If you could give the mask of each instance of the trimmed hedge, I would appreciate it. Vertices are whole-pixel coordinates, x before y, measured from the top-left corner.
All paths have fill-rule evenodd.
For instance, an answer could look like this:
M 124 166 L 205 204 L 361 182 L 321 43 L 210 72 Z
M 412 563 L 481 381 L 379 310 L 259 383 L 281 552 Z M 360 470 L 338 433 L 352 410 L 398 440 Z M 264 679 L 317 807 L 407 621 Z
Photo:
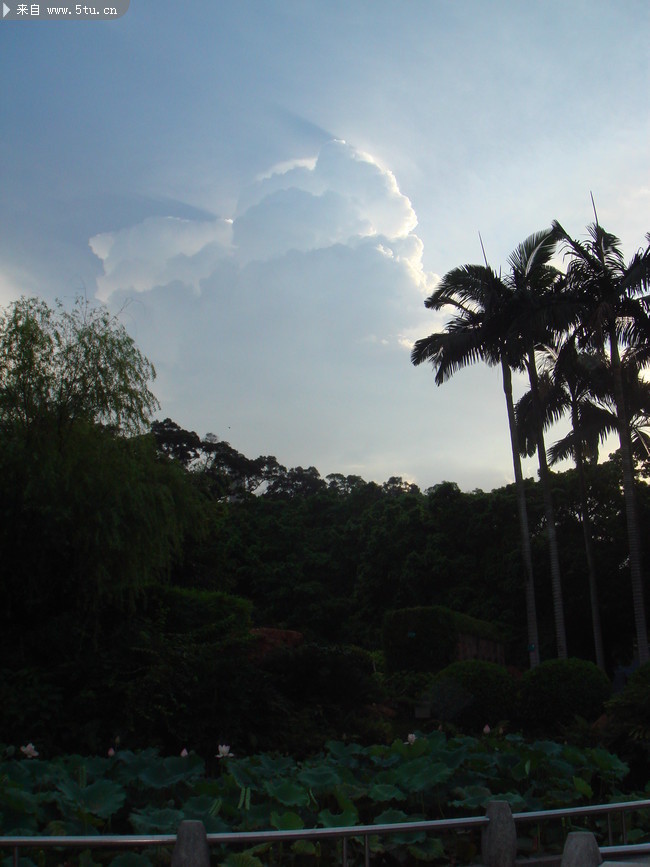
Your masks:
M 593 663 L 586 660 L 572 658 L 548 660 L 533 669 L 526 671 L 521 679 L 519 709 L 521 725 L 532 731 L 541 730 L 547 731 L 574 721 L 576 716 L 594 722 L 603 712 L 605 703 L 611 693 L 611 685 L 606 675 Z
M 510 719 L 515 708 L 516 694 L 516 687 L 513 679 L 505 667 L 480 660 L 462 660 L 451 664 L 436 675 L 429 696 L 432 703 L 432 716 L 441 720 L 451 722 L 467 732 L 481 731 L 486 724 L 492 727 L 498 723 Z
M 503 638 L 497 626 L 440 606 L 430 606 L 400 609 L 387 612 L 383 622 L 383 647 L 388 671 L 410 670 L 436 672 L 455 661 L 459 635 L 464 634 L 501 642 Z

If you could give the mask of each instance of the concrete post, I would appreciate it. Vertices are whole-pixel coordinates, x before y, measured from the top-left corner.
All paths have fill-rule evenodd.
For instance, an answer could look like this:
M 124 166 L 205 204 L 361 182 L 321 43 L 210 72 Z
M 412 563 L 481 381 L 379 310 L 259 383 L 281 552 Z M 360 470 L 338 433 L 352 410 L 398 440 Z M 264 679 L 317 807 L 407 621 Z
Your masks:
M 210 855 L 204 824 L 200 821 L 183 820 L 178 827 L 176 842 L 172 854 L 171 867 L 210 867 Z
M 561 863 L 561 867 L 597 867 L 602 864 L 603 860 L 593 833 L 589 832 L 570 832 L 566 839 Z
M 489 801 L 486 812 L 490 824 L 482 831 L 482 856 L 485 867 L 514 867 L 517 853 L 517 840 L 515 824 L 510 806 L 507 801 Z

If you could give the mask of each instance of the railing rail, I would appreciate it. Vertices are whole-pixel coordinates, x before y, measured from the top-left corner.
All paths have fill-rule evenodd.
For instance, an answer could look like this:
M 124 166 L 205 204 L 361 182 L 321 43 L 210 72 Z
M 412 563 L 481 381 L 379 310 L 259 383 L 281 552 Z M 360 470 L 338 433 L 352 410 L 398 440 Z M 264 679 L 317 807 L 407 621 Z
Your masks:
M 203 836 L 208 846 L 236 844 L 253 845 L 258 843 L 306 840 L 342 840 L 342 867 L 348 864 L 347 842 L 352 838 L 363 839 L 365 864 L 369 865 L 369 843 L 372 836 L 389 836 L 396 833 L 423 832 L 430 833 L 469 829 L 487 829 L 491 820 L 485 815 L 447 819 L 338 827 L 288 830 L 212 833 Z M 512 824 L 608 814 L 609 846 L 601 847 L 602 855 L 630 855 L 650 853 L 650 843 L 626 845 L 625 813 L 650 808 L 650 799 L 610 804 L 605 804 L 509 814 Z M 178 844 L 179 834 L 161 835 L 101 835 L 79 836 L 0 836 L 0 849 L 12 848 L 14 867 L 18 867 L 19 851 L 23 849 L 67 848 L 96 849 L 100 848 L 133 849 L 152 847 L 172 847 Z M 611 814 L 621 814 L 623 845 L 612 846 Z M 182 823 L 190 825 L 199 823 Z

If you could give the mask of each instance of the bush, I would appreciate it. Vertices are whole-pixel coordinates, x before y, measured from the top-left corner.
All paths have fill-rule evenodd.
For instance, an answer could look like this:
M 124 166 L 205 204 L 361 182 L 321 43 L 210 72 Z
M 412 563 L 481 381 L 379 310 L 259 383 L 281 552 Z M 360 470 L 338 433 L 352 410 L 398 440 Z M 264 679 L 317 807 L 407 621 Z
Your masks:
M 149 744 L 172 750 L 185 745 L 208 752 L 218 738 L 228 738 L 232 741 L 237 732 L 243 730 L 253 714 L 251 709 L 254 698 L 251 680 L 255 673 L 248 663 L 250 640 L 250 603 L 242 598 L 218 592 L 159 586 L 151 588 L 147 596 L 146 610 L 137 613 L 129 624 L 128 653 L 124 655 L 114 687 L 121 713 L 119 731 L 122 737 L 128 735 L 128 744 Z
M 516 690 L 512 677 L 504 667 L 496 664 L 479 660 L 463 660 L 451 664 L 436 675 L 429 693 L 432 704 L 432 716 L 446 722 L 452 722 L 460 728 L 467 731 L 481 730 L 487 724 L 493 726 L 498 722 L 510 719 L 514 709 Z
M 348 737 L 364 740 L 377 738 L 377 719 L 367 709 L 379 693 L 371 654 L 355 646 L 304 644 L 297 647 L 280 649 L 267 653 L 259 665 L 260 673 L 265 676 L 265 693 L 260 698 L 260 715 L 266 730 L 259 735 L 266 748 L 306 755 L 321 749 L 327 740 Z
M 630 677 L 622 692 L 607 702 L 606 708 L 611 727 L 617 733 L 640 742 L 645 740 L 650 748 L 650 663 L 646 663 L 637 669 Z
M 524 727 L 532 731 L 553 729 L 573 722 L 577 716 L 592 722 L 603 713 L 604 704 L 611 692 L 611 685 L 607 677 L 595 664 L 585 660 L 573 658 L 549 660 L 524 673 L 521 682 L 519 709 L 520 721 Z
M 388 671 L 410 670 L 419 671 L 436 671 L 450 663 L 455 657 L 457 642 L 457 635 L 452 612 L 442 607 L 419 607 L 386 612 L 383 625 L 383 647 Z
M 650 772 L 650 663 L 645 663 L 632 674 L 623 690 L 606 704 L 607 724 L 605 731 L 607 747 L 616 751 L 629 765 L 632 770 L 630 780 L 632 784 L 641 788 L 645 786 Z
M 353 706 L 373 700 L 376 690 L 373 660 L 370 653 L 355 646 L 304 644 L 297 647 L 280 649 L 264 658 L 263 668 L 272 675 L 276 687 L 289 699 L 300 703 L 315 702 L 321 705 L 332 705 Z
M 455 660 L 457 652 L 459 638 L 461 634 L 498 641 L 502 640 L 499 629 L 492 624 L 451 610 L 441 606 L 430 606 L 394 610 L 386 613 L 383 625 L 383 647 L 388 671 L 411 670 L 437 672 Z

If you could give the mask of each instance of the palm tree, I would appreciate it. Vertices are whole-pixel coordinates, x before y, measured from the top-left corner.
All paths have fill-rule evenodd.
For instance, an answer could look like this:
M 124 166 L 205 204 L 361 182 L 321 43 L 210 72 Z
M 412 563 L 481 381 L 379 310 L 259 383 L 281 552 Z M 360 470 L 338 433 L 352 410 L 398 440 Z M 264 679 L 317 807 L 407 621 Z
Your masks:
M 581 309 L 581 335 L 583 344 L 594 348 L 604 354 L 607 348 L 612 373 L 616 421 L 621 454 L 633 600 L 639 659 L 641 664 L 650 660 L 644 597 L 640 525 L 635 493 L 635 479 L 630 428 L 630 419 L 625 393 L 620 346 L 628 347 L 639 364 L 648 362 L 648 339 L 650 335 L 650 298 L 646 295 L 650 282 L 650 233 L 646 236 L 647 248 L 638 251 L 629 263 L 625 264 L 619 239 L 601 226 L 597 221 L 588 227 L 589 239 L 585 242 L 575 241 L 556 220 L 553 225 L 556 237 L 562 241 L 570 258 L 566 276 L 566 285 Z
M 550 562 L 553 604 L 558 658 L 567 658 L 567 647 L 561 577 L 555 517 L 552 499 L 550 473 L 547 460 L 544 433 L 544 412 L 537 369 L 536 350 L 539 343 L 546 341 L 567 328 L 575 314 L 571 301 L 561 292 L 560 272 L 550 264 L 557 242 L 552 229 L 534 233 L 518 246 L 509 259 L 511 270 L 507 281 L 512 291 L 512 302 L 508 311 L 509 322 L 505 325 L 509 343 L 528 373 L 532 408 L 532 423 L 538 460 L 540 484 L 542 489 Z
M 540 662 L 531 547 L 524 486 L 513 398 L 511 365 L 516 366 L 509 354 L 508 345 L 501 328 L 495 327 L 495 323 L 500 320 L 510 300 L 511 288 L 486 264 L 485 266 L 467 265 L 456 268 L 446 274 L 434 293 L 425 300 L 425 307 L 436 311 L 451 306 L 455 312 L 444 331 L 432 334 L 415 342 L 411 357 L 414 366 L 428 360 L 433 366 L 436 384 L 440 385 L 462 368 L 481 359 L 492 366 L 500 363 L 507 409 L 515 478 L 517 506 L 524 568 L 529 660 L 531 668 Z
M 596 663 L 605 671 L 605 663 L 597 588 L 596 567 L 584 463 L 589 459 L 597 461 L 599 439 L 606 436 L 612 415 L 603 407 L 593 402 L 594 389 L 603 401 L 607 397 L 602 359 L 592 353 L 578 352 L 574 334 L 560 337 L 555 346 L 549 345 L 542 347 L 543 358 L 539 378 L 543 396 L 544 428 L 549 426 L 570 411 L 572 430 L 549 450 L 549 465 L 569 456 L 573 458 L 576 466 L 580 499 L 581 521 L 585 546 Z M 530 456 L 537 447 L 533 429 L 531 392 L 527 392 L 517 403 L 516 413 L 523 453 Z

